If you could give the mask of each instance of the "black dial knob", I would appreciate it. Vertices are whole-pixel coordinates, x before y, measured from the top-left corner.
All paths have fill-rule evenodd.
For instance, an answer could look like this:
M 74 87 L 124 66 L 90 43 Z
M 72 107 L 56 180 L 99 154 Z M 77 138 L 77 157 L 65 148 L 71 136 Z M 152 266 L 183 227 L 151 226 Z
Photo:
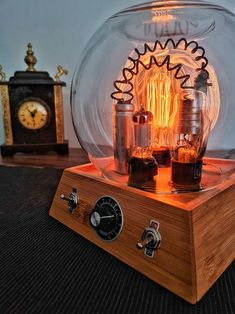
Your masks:
M 121 208 L 117 201 L 112 198 L 108 196 L 104 196 L 97 201 L 90 215 L 90 223 L 100 237 L 105 240 L 113 240 L 120 234 L 122 227 L 123 221 L 123 217 Z

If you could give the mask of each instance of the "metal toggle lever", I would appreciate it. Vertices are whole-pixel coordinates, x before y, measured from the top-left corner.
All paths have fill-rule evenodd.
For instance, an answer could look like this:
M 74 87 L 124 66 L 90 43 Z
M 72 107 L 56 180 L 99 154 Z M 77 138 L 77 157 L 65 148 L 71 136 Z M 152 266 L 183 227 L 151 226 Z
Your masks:
M 150 243 L 150 242 L 154 240 L 154 237 L 151 235 L 150 235 L 141 242 L 137 243 L 137 247 L 138 249 L 142 249 L 149 245 Z
M 77 193 L 77 188 L 72 188 L 72 192 L 70 193 L 69 197 L 65 197 L 65 195 L 63 194 L 60 195 L 60 198 L 63 200 L 68 201 L 68 210 L 70 213 L 74 213 L 74 212 L 78 205 L 79 199 Z
M 136 245 L 139 250 L 144 249 L 144 254 L 148 257 L 153 258 L 154 254 L 154 251 L 158 249 L 160 247 L 161 243 L 161 235 L 159 231 L 159 222 L 155 220 L 150 220 L 149 226 L 145 228 L 143 233 L 142 236 L 142 242 L 138 242 Z

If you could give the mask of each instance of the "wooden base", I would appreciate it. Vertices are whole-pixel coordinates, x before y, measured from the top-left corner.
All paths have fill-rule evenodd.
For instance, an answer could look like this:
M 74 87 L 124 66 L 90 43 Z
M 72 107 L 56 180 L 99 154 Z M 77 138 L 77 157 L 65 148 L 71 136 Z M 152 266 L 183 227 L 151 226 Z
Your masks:
M 234 235 L 235 225 L 234 221 L 235 199 L 235 161 L 216 159 L 209 159 L 212 163 L 222 169 L 224 177 L 223 182 L 216 187 L 208 191 L 169 195 L 159 195 L 116 184 L 102 178 L 101 174 L 90 164 L 66 169 L 63 174 L 50 210 L 50 215 L 73 230 L 135 269 L 181 297 L 191 303 L 197 303 L 234 259 Z M 105 195 L 109 195 L 116 199 L 122 208 L 124 217 L 123 229 L 118 238 L 111 242 L 103 241 L 89 224 L 89 215 L 97 199 Z M 160 248 L 155 252 L 154 259 L 145 256 L 143 251 L 136 248 L 136 244 L 140 241 L 144 230 L 149 224 L 150 219 L 157 220 L 160 224 L 160 232 L 162 240 Z M 68 210 L 68 203 L 60 198 L 61 194 L 69 195 L 74 187 L 78 189 L 79 205 L 72 215 Z
M 41 153 L 45 153 L 50 151 L 54 151 L 59 154 L 63 155 L 64 154 L 68 154 L 68 141 L 66 141 L 62 143 L 54 143 L 34 144 L 18 144 L 6 145 L 4 144 L 0 146 L 1 150 L 1 155 L 4 157 L 9 156 L 13 156 L 14 154 L 19 152 L 24 153 L 35 153 L 33 152 Z

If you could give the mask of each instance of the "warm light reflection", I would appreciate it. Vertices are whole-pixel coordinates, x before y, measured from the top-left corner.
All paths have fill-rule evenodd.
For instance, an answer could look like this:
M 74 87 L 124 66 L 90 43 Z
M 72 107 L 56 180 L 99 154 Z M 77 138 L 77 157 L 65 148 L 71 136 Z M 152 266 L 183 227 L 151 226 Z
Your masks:
M 163 11 L 158 11 L 160 10 L 156 11 L 154 10 L 152 11 L 153 15 L 151 20 L 153 21 L 151 22 L 160 23 L 168 23 L 173 21 L 176 20 L 176 17 L 168 12 L 167 10 Z

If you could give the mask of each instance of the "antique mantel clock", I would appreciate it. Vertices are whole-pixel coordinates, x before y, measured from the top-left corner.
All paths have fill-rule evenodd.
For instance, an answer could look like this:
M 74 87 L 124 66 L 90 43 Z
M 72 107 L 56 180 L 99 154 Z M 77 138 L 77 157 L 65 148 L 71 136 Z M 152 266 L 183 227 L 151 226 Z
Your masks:
M 57 66 L 58 72 L 55 76 L 55 81 L 50 77 L 48 72 L 42 71 L 37 71 L 34 67 L 37 61 L 32 50 L 32 46 L 29 42 L 27 53 L 24 60 L 28 66 L 26 71 L 16 71 L 13 77 L 6 81 L 5 74 L 1 72 L 0 90 L 3 113 L 3 119 L 5 138 L 5 142 L 1 147 L 1 152 L 2 156 L 9 156 L 13 155 L 17 152 L 29 153 L 36 152 L 42 153 L 50 151 L 55 151 L 59 154 L 68 154 L 68 141 L 64 141 L 62 86 L 65 86 L 65 83 L 60 81 L 60 76 L 68 73 L 61 66 Z

